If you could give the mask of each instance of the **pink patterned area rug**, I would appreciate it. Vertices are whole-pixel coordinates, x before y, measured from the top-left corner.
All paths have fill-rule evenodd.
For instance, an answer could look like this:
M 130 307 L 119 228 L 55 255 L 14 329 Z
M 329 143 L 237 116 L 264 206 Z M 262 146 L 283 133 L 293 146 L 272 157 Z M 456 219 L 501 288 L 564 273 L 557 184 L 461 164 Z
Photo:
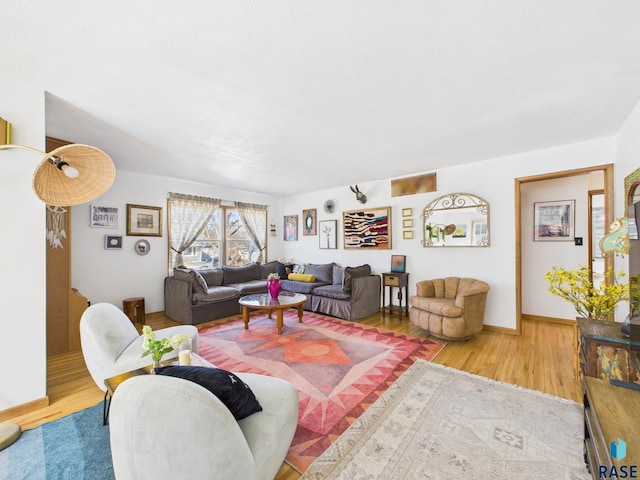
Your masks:
M 427 338 L 417 337 L 349 322 L 304 311 L 303 324 L 298 323 L 296 310 L 286 310 L 284 314 L 284 328 L 282 336 L 277 334 L 274 318 L 270 320 L 265 313 L 252 314 L 249 329 L 245 330 L 241 317 L 215 325 L 201 328 L 199 354 L 218 367 L 231 371 L 265 374 L 286 379 L 297 387 L 300 399 L 298 427 L 286 460 L 301 473 L 319 456 L 417 359 L 431 360 L 445 346 L 444 342 Z

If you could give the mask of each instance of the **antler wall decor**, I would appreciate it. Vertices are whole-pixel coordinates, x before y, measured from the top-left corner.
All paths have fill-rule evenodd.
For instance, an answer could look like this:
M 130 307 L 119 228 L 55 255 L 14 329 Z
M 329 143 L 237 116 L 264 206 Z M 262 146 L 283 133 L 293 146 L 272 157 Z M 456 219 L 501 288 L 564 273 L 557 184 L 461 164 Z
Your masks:
M 355 189 L 353 186 L 350 186 L 351 191 L 356 194 L 356 198 L 360 203 L 364 204 L 368 201 L 366 195 L 361 192 L 360 191 L 357 185 L 355 185 Z

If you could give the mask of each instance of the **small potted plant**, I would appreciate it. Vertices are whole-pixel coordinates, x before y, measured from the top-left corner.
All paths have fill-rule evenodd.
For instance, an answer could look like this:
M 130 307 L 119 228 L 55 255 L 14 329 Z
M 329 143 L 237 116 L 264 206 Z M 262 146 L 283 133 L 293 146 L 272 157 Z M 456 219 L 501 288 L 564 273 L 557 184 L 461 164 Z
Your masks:
M 278 273 L 269 273 L 267 280 L 267 285 L 268 291 L 272 299 L 277 299 L 279 295 L 280 289 L 281 288 L 280 277 Z
M 183 334 L 176 334 L 171 339 L 165 338 L 157 341 L 155 332 L 153 332 L 151 326 L 145 325 L 142 330 L 143 336 L 143 342 L 142 346 L 145 351 L 141 356 L 144 357 L 148 355 L 151 355 L 153 363 L 153 371 L 161 366 L 159 365 L 163 355 L 170 352 L 181 345 L 180 344 L 188 339 L 187 335 Z
M 615 274 L 611 265 L 605 273 L 605 278 L 610 282 L 602 281 L 596 288 L 591 279 L 590 269 L 585 265 L 579 265 L 577 270 L 565 270 L 560 267 L 555 267 L 549 272 L 544 275 L 549 285 L 549 292 L 573 304 L 577 314 L 581 317 L 599 320 L 607 320 L 611 313 L 615 311 L 618 303 L 629 298 L 629 285 L 618 283 L 617 277 L 624 277 L 625 273 L 621 270 Z

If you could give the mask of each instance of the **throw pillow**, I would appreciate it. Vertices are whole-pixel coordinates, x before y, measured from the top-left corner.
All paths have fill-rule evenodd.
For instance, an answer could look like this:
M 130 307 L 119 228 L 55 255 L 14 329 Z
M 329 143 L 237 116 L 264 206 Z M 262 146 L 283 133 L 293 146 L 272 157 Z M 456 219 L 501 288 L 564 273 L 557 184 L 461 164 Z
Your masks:
M 207 293 L 208 288 L 207 283 L 200 273 L 194 270 L 187 268 L 183 266 L 179 266 L 174 269 L 174 277 L 191 283 L 194 291 L 199 292 Z
M 288 275 L 288 280 L 298 281 L 305 282 L 309 282 L 311 283 L 316 281 L 316 277 L 314 275 L 308 274 L 292 273 Z
M 197 272 L 200 273 L 204 279 L 208 287 L 221 286 L 223 283 L 223 277 L 224 273 L 221 269 L 218 268 L 214 269 L 208 269 Z
M 371 271 L 370 265 L 366 264 L 358 267 L 346 267 L 344 272 L 343 291 L 349 293 L 351 292 L 352 286 L 352 279 L 354 278 L 366 276 L 370 275 Z
M 240 420 L 254 413 L 262 411 L 262 408 L 249 386 L 233 373 L 221 369 L 197 366 L 168 366 L 156 369 L 156 374 L 170 376 L 180 378 L 194 382 L 202 386 L 218 397 L 232 413 L 236 420 Z
M 304 272 L 299 272 L 302 273 L 314 275 L 318 282 L 326 283 L 327 284 L 331 284 L 333 280 L 333 263 L 321 264 L 314 264 L 310 263 L 305 266 Z
M 332 284 L 335 285 L 343 285 L 344 275 L 344 267 L 341 267 L 337 265 L 334 265 L 333 268 Z

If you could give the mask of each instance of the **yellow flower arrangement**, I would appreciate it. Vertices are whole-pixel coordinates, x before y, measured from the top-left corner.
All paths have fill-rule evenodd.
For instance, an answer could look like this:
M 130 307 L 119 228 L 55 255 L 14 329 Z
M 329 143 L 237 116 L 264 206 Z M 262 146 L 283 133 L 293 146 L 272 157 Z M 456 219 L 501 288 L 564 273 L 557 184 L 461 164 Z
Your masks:
M 601 282 L 597 288 L 592 283 L 588 266 L 584 265 L 579 265 L 577 270 L 566 270 L 554 266 L 552 270 L 544 275 L 549 285 L 549 292 L 573 304 L 578 316 L 600 320 L 605 320 L 615 309 L 618 303 L 629 298 L 629 284 L 618 284 L 617 277 L 625 277 L 625 272 L 619 271 L 615 276 L 611 265 L 605 273 L 605 278 L 609 279 L 613 276 L 613 282 Z

